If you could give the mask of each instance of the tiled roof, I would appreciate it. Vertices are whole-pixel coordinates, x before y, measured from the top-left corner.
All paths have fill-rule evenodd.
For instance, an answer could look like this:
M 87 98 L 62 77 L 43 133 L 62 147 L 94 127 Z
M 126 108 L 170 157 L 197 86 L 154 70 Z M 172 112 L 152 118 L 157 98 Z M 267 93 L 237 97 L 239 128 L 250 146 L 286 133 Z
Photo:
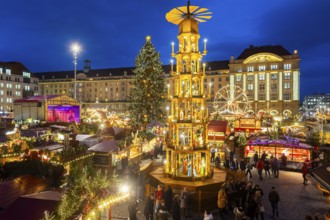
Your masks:
M 214 61 L 206 62 L 206 66 L 207 64 L 206 68 L 208 71 L 208 67 L 211 67 L 211 70 L 224 70 L 229 69 L 229 60 L 223 60 L 221 61 Z
M 47 99 L 47 100 L 55 98 L 60 96 L 62 95 L 41 95 L 37 96 L 32 96 L 27 98 L 19 99 L 15 100 L 15 103 L 22 102 L 39 102 L 43 101 Z
M 133 71 L 136 67 L 123 67 L 121 68 L 117 68 L 97 69 L 93 69 L 89 70 L 87 74 L 86 74 L 88 78 L 99 77 L 107 77 L 111 76 L 116 77 L 120 77 L 125 76 L 125 72 L 127 76 L 132 76 L 134 75 Z M 41 72 L 33 73 L 41 80 L 53 79 L 53 78 L 57 79 L 74 78 L 74 71 L 70 70 L 70 71 L 49 72 Z M 164 72 L 167 73 L 170 71 L 170 65 L 164 65 L 163 68 Z M 77 70 L 77 74 L 82 73 L 83 73 L 83 70 Z
M 250 47 L 245 49 L 238 57 L 237 59 L 245 59 L 254 54 L 266 52 L 275 54 L 279 56 L 292 55 L 291 53 L 286 50 L 283 46 L 279 45 L 275 45 L 259 46 L 255 46 L 251 45 Z
M 35 76 L 30 71 L 26 66 L 19 62 L 13 61 L 9 62 L 0 62 L 0 67 L 5 68 L 3 69 L 9 68 L 7 69 L 11 69 L 11 73 L 15 75 L 23 75 L 23 71 L 26 72 L 27 72 L 31 73 L 31 76 Z
M 133 76 L 134 74 L 133 69 L 134 71 L 135 67 L 124 67 L 120 68 L 116 68 L 98 69 L 92 69 L 86 74 L 87 78 L 102 77 L 110 77 L 108 76 L 117 77 L 121 77 L 125 76 L 125 72 L 126 72 L 126 76 Z M 41 72 L 33 73 L 41 80 L 62 79 L 66 79 L 66 78 L 70 79 L 74 78 L 74 71 L 70 70 L 70 71 L 48 72 Z M 214 61 L 206 62 L 207 66 L 206 69 L 209 70 L 220 70 L 229 69 L 228 65 L 230 61 L 226 60 L 222 60 L 224 61 Z M 171 69 L 171 65 L 163 65 L 163 69 L 165 73 L 169 73 Z M 77 74 L 82 73 L 83 73 L 83 70 L 77 70 Z

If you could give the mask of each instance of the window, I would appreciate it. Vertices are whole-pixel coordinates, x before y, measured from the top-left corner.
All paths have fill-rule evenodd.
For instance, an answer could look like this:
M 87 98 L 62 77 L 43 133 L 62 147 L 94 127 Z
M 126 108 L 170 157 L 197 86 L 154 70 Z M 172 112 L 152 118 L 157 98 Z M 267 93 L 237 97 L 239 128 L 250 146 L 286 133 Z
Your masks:
M 218 82 L 221 82 L 221 77 L 219 77 L 218 80 Z
M 277 94 L 271 94 L 271 100 L 277 100 Z
M 253 75 L 248 75 L 247 78 L 248 81 L 253 81 Z
M 253 72 L 254 70 L 254 66 L 248 66 L 247 68 L 247 72 Z
M 284 93 L 283 95 L 283 99 L 286 100 L 291 100 L 291 94 L 289 93 Z
M 242 73 L 242 67 L 237 67 L 236 70 L 236 72 L 240 73 L 241 71 Z
M 3 72 L 3 68 L 0 68 L 0 74 L 4 73 Z
M 16 96 L 20 96 L 21 94 L 21 92 L 20 91 L 16 91 L 15 94 Z
M 229 77 L 226 77 L 226 81 L 228 82 L 229 81 Z
M 276 80 L 277 78 L 277 74 L 271 74 L 271 78 L 272 80 Z
M 12 88 L 12 84 L 11 83 L 7 83 L 6 86 L 6 88 Z
M 265 100 L 265 94 L 259 94 L 259 100 Z
M 259 90 L 265 90 L 265 85 L 264 84 L 260 84 L 259 86 Z
M 259 74 L 259 80 L 265 80 L 265 74 Z
M 23 72 L 23 77 L 26 78 L 30 78 L 30 73 L 28 72 Z
M 11 75 L 11 70 L 10 69 L 6 69 L 6 75 Z
M 107 156 L 94 156 L 93 159 L 93 163 L 95 164 L 104 165 L 108 165 L 109 163 L 109 157 Z
M 288 70 L 291 69 L 291 64 L 289 62 L 288 64 L 284 64 L 284 70 Z
M 30 91 L 30 86 L 29 85 L 25 85 L 24 89 L 27 91 Z M 55 91 L 57 91 L 56 89 Z
M 278 65 L 276 64 L 272 64 L 270 67 L 271 70 L 277 70 L 278 69 Z
M 284 72 L 284 79 L 286 80 L 290 80 L 291 76 L 290 72 L 286 72 L 285 74 Z
M 253 84 L 248 84 L 248 90 L 253 90 Z
M 285 82 L 284 85 L 284 89 L 290 89 L 291 85 L 290 86 L 290 82 Z
M 236 75 L 236 81 L 241 81 L 242 79 L 242 75 Z
M 0 90 L 0 95 L 4 95 L 4 90 Z
M 15 87 L 16 89 L 20 89 L 21 87 L 21 85 L 20 84 L 16 84 Z
M 259 67 L 259 71 L 265 71 L 266 69 L 265 65 L 260 65 Z
M 272 84 L 271 86 L 271 90 L 277 90 L 277 84 Z

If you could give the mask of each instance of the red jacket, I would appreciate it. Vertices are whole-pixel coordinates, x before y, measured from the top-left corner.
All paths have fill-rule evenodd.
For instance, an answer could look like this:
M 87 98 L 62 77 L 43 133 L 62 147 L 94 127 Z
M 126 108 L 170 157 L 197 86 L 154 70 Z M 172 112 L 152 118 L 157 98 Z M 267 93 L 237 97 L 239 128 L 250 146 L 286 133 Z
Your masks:
M 303 175 L 307 175 L 308 171 L 308 167 L 305 163 L 302 167 L 302 173 Z
M 256 165 L 256 168 L 259 170 L 263 170 L 264 168 L 264 162 L 260 159 L 259 159 Z

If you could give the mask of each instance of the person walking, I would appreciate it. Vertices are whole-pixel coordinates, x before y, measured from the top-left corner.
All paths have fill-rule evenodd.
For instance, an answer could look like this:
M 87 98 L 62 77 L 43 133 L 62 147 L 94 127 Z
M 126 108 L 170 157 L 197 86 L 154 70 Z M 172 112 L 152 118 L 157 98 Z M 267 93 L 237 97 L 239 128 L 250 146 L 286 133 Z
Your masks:
M 259 159 L 256 165 L 256 167 L 258 171 L 259 179 L 262 180 L 263 180 L 262 173 L 262 172 L 264 168 L 264 164 L 263 160 Z
M 134 199 L 133 202 L 132 200 L 128 206 L 129 218 L 131 220 L 137 220 L 136 212 L 137 213 L 138 212 L 138 208 L 137 203 Z
M 308 168 L 308 163 L 307 165 L 304 161 L 302 168 L 303 182 L 304 185 L 306 185 L 308 181 L 308 179 L 306 177 L 308 173 L 309 169 Z
M 259 159 L 258 152 L 259 151 L 256 151 L 253 157 L 254 165 L 255 167 Z
M 275 215 L 275 213 L 277 217 L 279 217 L 278 206 L 278 202 L 280 201 L 280 197 L 277 191 L 276 191 L 274 186 L 273 185 L 272 190 L 269 194 L 269 200 L 271 204 L 272 210 L 272 217 L 276 216 Z
M 219 191 L 218 194 L 217 207 L 218 205 L 220 218 L 222 220 L 224 219 L 224 212 L 226 207 L 228 203 L 227 196 L 225 191 L 225 187 L 223 186 L 222 186 Z
M 274 173 L 274 177 L 277 178 L 279 177 L 279 163 L 277 158 L 275 157 L 274 157 L 272 165 L 273 173 Z
M 146 201 L 145 205 L 144 210 L 145 219 L 148 220 L 153 220 L 154 206 L 154 194 L 152 194 L 154 193 L 150 194 Z
M 246 167 L 247 164 L 245 159 L 241 159 L 241 160 L 239 165 L 242 172 L 245 173 Z
M 173 198 L 172 212 L 172 216 L 173 220 L 180 220 L 180 196 L 177 194 L 175 194 Z
M 270 173 L 270 163 L 268 159 L 266 158 L 264 161 L 264 167 L 265 173 L 265 177 L 267 177 L 267 172 L 269 177 L 271 176 Z
M 252 178 L 252 174 L 251 170 L 253 169 L 253 165 L 251 164 L 250 160 L 248 160 L 246 168 L 247 168 L 246 171 L 245 175 L 247 176 L 248 173 L 249 175 L 249 177 Z

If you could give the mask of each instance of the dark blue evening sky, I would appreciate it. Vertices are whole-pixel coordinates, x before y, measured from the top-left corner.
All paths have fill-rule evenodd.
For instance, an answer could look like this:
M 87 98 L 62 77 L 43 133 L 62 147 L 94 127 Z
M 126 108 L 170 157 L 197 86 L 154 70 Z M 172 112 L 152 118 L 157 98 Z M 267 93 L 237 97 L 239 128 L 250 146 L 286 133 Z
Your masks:
M 146 35 L 151 35 L 153 44 L 160 53 L 162 62 L 167 65 L 170 60 L 171 42 L 176 40 L 178 28 L 165 20 L 165 14 L 174 7 L 186 5 L 187 1 L 181 0 L 129 0 L 123 1 L 95 0 L 11 0 L 1 2 L 0 26 L 3 28 L 0 32 L 0 61 L 19 61 L 26 65 L 32 72 L 72 70 L 73 66 L 70 44 L 76 41 L 82 45 L 83 49 L 79 56 L 78 69 L 83 68 L 83 59 L 91 59 L 92 69 L 134 66 L 135 57 L 144 43 Z M 208 38 L 208 54 L 204 61 L 226 60 L 232 55 L 236 57 L 247 47 L 251 44 L 256 46 L 281 44 L 291 52 L 295 49 L 299 51 L 301 58 L 301 92 L 302 96 L 313 93 L 330 93 L 330 0 L 278 0 L 274 1 L 254 0 L 192 0 L 190 4 L 209 8 L 213 13 L 213 18 L 209 21 L 200 25 L 201 38 Z

